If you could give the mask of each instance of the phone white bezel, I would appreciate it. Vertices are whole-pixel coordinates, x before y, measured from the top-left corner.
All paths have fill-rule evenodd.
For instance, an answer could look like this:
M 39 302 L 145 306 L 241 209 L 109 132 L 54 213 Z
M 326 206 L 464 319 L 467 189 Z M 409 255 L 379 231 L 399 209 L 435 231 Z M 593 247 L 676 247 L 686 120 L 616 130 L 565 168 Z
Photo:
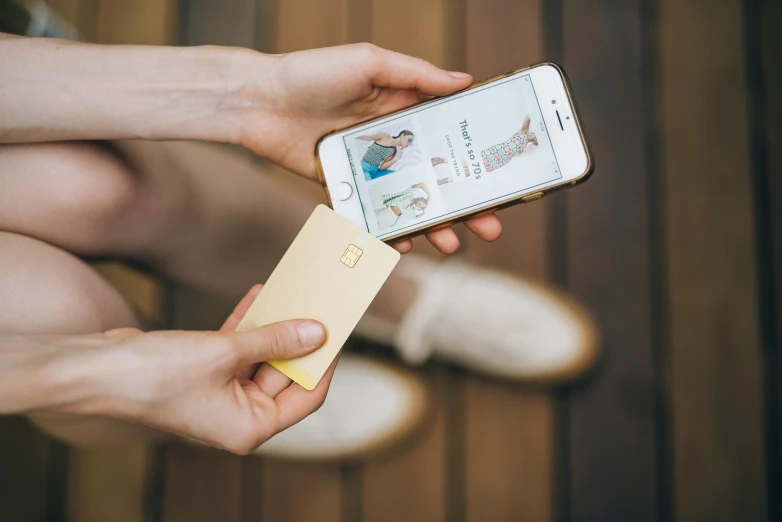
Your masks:
M 432 104 L 445 103 L 481 89 L 488 89 L 498 82 L 505 81 L 528 75 L 536 94 L 545 126 L 560 170 L 561 178 L 512 194 L 501 200 L 495 200 L 479 207 L 470 209 L 470 214 L 506 206 L 539 193 L 545 193 L 559 186 L 575 184 L 592 170 L 593 163 L 586 144 L 579 119 L 563 75 L 554 64 L 543 64 L 523 70 L 506 74 L 484 81 L 472 88 L 447 97 L 440 98 L 326 136 L 319 142 L 316 153 L 319 159 L 322 181 L 329 195 L 329 200 L 333 209 L 359 226 L 369 231 L 343 139 L 346 134 L 352 134 L 365 128 L 380 125 L 387 120 L 402 117 L 409 112 L 418 111 Z M 377 235 L 385 241 L 409 237 L 445 223 L 456 221 L 463 215 L 460 211 L 443 216 L 434 222 L 427 222 L 413 230 Z M 344 201 L 335 196 L 342 193 L 351 195 Z M 560 118 L 564 129 L 560 128 Z

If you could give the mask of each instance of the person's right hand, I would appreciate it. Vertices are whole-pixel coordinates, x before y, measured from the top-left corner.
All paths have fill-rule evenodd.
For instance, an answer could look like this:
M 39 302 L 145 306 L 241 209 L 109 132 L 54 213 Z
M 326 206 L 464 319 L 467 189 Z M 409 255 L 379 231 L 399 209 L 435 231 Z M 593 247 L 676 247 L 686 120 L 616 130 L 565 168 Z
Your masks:
M 328 133 L 385 115 L 437 96 L 449 95 L 470 85 L 473 78 L 468 74 L 445 71 L 422 59 L 408 56 L 367 44 L 353 44 L 342 46 L 304 51 L 275 56 L 257 55 L 242 70 L 246 71 L 246 78 L 221 100 L 233 115 L 225 117 L 236 124 L 229 128 L 236 130 L 228 140 L 241 145 L 256 154 L 300 175 L 316 180 L 317 172 L 314 152 L 318 140 Z M 499 220 L 491 211 L 468 219 L 464 225 L 483 241 L 494 241 L 500 236 L 502 228 Z M 426 234 L 427 239 L 441 252 L 449 254 L 459 249 L 459 239 L 450 227 L 444 226 Z M 414 246 L 410 240 L 401 240 L 391 245 L 404 254 Z
M 290 320 L 243 332 L 233 331 L 260 290 L 259 284 L 247 294 L 220 332 L 198 332 L 168 331 L 145 333 L 135 329 L 120 329 L 92 336 L 63 337 L 53 341 L 73 354 L 70 362 L 74 368 L 87 366 L 100 393 L 85 398 L 60 390 L 66 403 L 47 411 L 105 415 L 134 421 L 240 454 L 247 454 L 280 431 L 298 422 L 316 410 L 324 401 L 336 363 L 334 362 L 315 390 L 307 391 L 268 365 L 257 366 L 264 361 L 297 358 L 313 351 L 325 341 L 325 331 L 320 323 L 308 320 Z M 53 365 L 61 379 L 68 380 L 68 372 L 62 373 L 63 365 Z M 57 375 L 43 375 L 56 381 Z

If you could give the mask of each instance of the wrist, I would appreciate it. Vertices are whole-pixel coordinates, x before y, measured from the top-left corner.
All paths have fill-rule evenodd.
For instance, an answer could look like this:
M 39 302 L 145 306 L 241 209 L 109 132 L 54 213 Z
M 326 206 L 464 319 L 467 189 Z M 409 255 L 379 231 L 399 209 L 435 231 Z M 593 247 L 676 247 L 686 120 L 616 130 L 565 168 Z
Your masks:
M 148 139 L 153 140 L 204 140 L 237 143 L 241 141 L 241 113 L 258 101 L 252 95 L 252 82 L 265 77 L 265 69 L 274 59 L 248 49 L 209 46 L 197 47 L 165 47 L 118 45 L 106 46 L 37 38 L 2 38 L 0 42 L 0 59 L 4 71 L 0 126 L 0 142 L 17 143 L 68 140 Z
M 0 339 L 0 413 L 28 413 L 36 411 L 63 411 L 73 408 L 82 408 L 101 395 L 101 385 L 96 377 L 95 366 L 77 347 L 71 346 L 73 339 L 64 346 L 59 346 L 54 337 L 30 337 L 14 335 L 3 335 Z
M 241 145 L 243 133 L 248 116 L 267 104 L 263 94 L 271 65 L 276 61 L 274 57 L 249 49 L 234 47 L 203 46 L 187 48 L 173 48 L 183 55 L 177 59 L 189 73 L 186 78 L 178 80 L 168 95 L 173 98 L 181 97 L 182 102 L 172 106 L 172 112 L 165 120 L 165 127 L 158 136 L 146 136 L 152 139 L 191 139 Z
M 224 142 L 247 147 L 246 138 L 248 128 L 252 127 L 253 133 L 263 126 L 263 113 L 273 109 L 276 104 L 270 98 L 270 72 L 278 57 L 243 48 L 216 48 L 227 56 L 220 62 L 225 71 L 225 77 L 230 79 L 223 84 L 210 126 L 220 137 L 212 137 L 211 141 Z
M 115 417 L 123 417 L 128 405 L 121 394 L 122 387 L 120 382 L 112 382 L 111 375 L 110 347 L 102 339 L 95 345 L 93 336 L 85 336 L 83 340 L 77 337 L 69 340 L 73 345 L 62 351 L 58 357 L 42 368 L 42 379 L 51 384 L 51 396 L 60 399 L 45 409 L 54 412 L 85 415 L 101 415 Z
M 168 71 L 156 78 L 142 79 L 135 91 L 148 91 L 148 99 L 137 101 L 135 105 L 152 109 L 140 114 L 139 118 L 129 119 L 137 124 L 134 137 L 155 140 L 195 140 L 239 144 L 242 140 L 242 131 L 247 114 L 262 104 L 255 86 L 264 81 L 273 58 L 253 50 L 235 47 L 202 46 L 177 48 L 148 48 L 161 56 L 161 62 L 152 69 Z
M 4 356 L 14 356 L 16 363 L 11 366 L 5 365 L 9 386 L 6 390 L 8 403 L 15 413 L 50 412 L 78 414 L 119 416 L 126 409 L 125 402 L 116 394 L 117 386 L 108 382 L 107 359 L 109 349 L 101 335 L 79 336 L 14 337 L 13 351 L 4 350 Z

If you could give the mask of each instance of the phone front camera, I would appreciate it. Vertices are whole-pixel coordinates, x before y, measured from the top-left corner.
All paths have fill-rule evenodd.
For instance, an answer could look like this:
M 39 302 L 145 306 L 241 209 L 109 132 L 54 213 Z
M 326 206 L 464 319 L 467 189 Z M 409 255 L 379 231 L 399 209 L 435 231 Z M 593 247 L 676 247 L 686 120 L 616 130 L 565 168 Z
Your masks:
M 553 100 L 552 98 L 551 102 L 552 104 L 556 104 L 556 100 Z

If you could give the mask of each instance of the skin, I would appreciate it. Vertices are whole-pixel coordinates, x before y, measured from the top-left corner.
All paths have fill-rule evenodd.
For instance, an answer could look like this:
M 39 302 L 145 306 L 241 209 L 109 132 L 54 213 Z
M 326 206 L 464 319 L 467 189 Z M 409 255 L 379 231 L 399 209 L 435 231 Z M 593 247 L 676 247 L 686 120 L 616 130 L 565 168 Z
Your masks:
M 412 204 L 418 208 L 424 210 L 428 205 L 428 200 L 431 196 L 428 188 L 425 183 L 420 182 L 411 186 L 414 188 L 418 188 L 422 190 L 426 193 L 427 197 L 425 198 L 417 198 L 413 199 Z M 400 216 L 404 210 L 398 206 L 391 206 L 390 208 L 395 215 Z M 417 219 L 423 216 L 417 216 L 416 220 Z
M 412 185 L 412 188 L 417 188 L 423 190 L 426 194 L 428 199 L 431 197 L 431 193 L 430 193 L 428 188 L 425 183 L 421 182 Z
M 215 47 L 102 46 L 50 39 L 22 38 L 0 34 L 0 86 L 3 90 L 3 117 L 0 121 L 0 144 L 91 139 L 203 140 L 237 144 L 299 175 L 316 181 L 314 151 L 317 140 L 326 133 L 393 112 L 436 96 L 445 96 L 468 86 L 473 78 L 465 73 L 447 72 L 423 60 L 362 43 L 279 55 L 267 55 L 246 49 Z M 473 218 L 466 227 L 483 240 L 494 241 L 501 235 L 502 226 L 492 212 Z M 441 228 L 425 236 L 441 253 L 456 252 L 460 243 L 451 228 Z M 408 240 L 393 245 L 402 253 L 410 251 L 413 242 Z M 31 86 L 36 86 L 34 97 L 29 95 Z
M 113 287 L 80 257 L 121 259 L 176 285 L 220 298 L 219 302 L 236 302 L 256 281 L 265 281 L 323 195 L 317 187 L 282 176 L 269 164 L 251 161 L 237 149 L 196 142 L 154 142 L 137 140 L 111 143 L 116 153 L 97 143 L 71 142 L 0 146 L 0 275 L 0 332 L 34 336 L 97 334 L 120 328 L 144 328 L 135 311 Z M 161 431 L 109 417 L 46 412 L 31 415 L 36 424 L 54 437 L 78 446 L 171 438 Z M 371 314 L 397 324 L 416 297 L 417 284 L 395 271 L 370 306 Z M 11 339 L 0 336 L 0 351 Z
M 360 140 L 376 142 L 381 145 L 390 147 L 392 146 L 406 148 L 409 146 L 413 138 L 409 135 L 403 134 L 398 137 L 394 137 L 384 131 L 369 135 L 363 135 L 356 138 Z
M 320 346 L 325 338 L 325 331 L 319 323 L 306 320 L 288 321 L 242 332 L 233 331 L 262 288 L 257 284 L 241 301 L 219 332 L 145 332 L 132 328 L 122 328 L 91 335 L 23 336 L 4 334 L 0 338 L 0 413 L 57 414 L 104 416 L 130 421 L 194 439 L 209 445 L 239 454 L 247 454 L 280 431 L 298 422 L 320 406 L 325 398 L 336 363 L 332 365 L 315 390 L 308 392 L 265 363 L 269 360 L 289 359 L 306 355 Z
M 356 138 L 365 141 L 371 141 L 387 147 L 395 147 L 395 152 L 378 167 L 382 170 L 387 170 L 401 158 L 405 148 L 409 147 L 413 138 L 409 135 L 401 135 L 396 138 L 385 132 L 380 132 L 370 135 L 364 135 Z
M 392 112 L 433 96 L 446 95 L 468 86 L 470 75 L 446 72 L 424 61 L 363 44 L 270 56 L 246 49 L 211 47 L 176 48 L 143 46 L 103 46 L 50 39 L 23 38 L 0 34 L 0 113 L 0 144 L 26 144 L 86 140 L 196 140 L 236 144 L 308 179 L 315 180 L 314 143 L 325 133 Z M 0 413 L 34 412 L 103 415 L 146 424 L 242 454 L 316 409 L 325 395 L 329 377 L 317 391 L 308 394 L 277 374 L 268 377 L 262 361 L 300 356 L 321 344 L 298 335 L 299 327 L 312 322 L 297 319 L 247 332 L 144 332 L 134 329 L 107 330 L 96 334 L 42 336 L 4 333 L 0 340 Z M 468 221 L 467 227 L 484 240 L 496 240 L 502 228 L 492 213 Z M 455 252 L 460 243 L 451 229 L 440 229 L 426 236 L 443 253 Z M 401 252 L 409 251 L 413 243 L 406 241 L 394 245 Z M 257 368 L 257 373 L 236 374 L 243 368 Z
M 529 116 L 526 116 L 523 122 L 522 126 L 521 131 L 527 138 L 528 143 L 538 146 L 537 138 L 534 132 L 530 131 L 531 120 Z
M 392 166 L 402 157 L 403 153 L 403 147 L 397 146 L 393 154 L 380 165 L 380 169 L 385 170 L 389 169 Z

